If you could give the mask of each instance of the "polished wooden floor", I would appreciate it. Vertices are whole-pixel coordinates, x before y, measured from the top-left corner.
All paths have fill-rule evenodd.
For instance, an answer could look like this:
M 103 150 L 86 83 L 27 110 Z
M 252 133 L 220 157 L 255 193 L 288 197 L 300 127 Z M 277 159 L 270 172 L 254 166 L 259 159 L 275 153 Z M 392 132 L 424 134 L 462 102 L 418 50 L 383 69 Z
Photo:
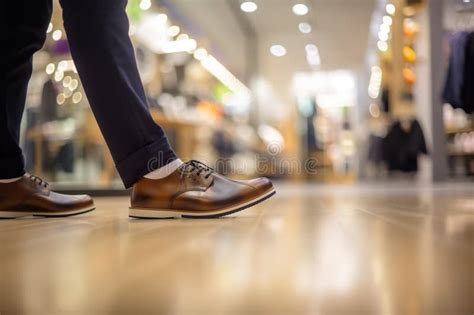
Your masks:
M 470 184 L 445 185 L 432 187 L 417 187 L 411 183 L 403 185 L 394 183 L 345 187 L 293 184 L 277 184 L 278 195 L 262 204 L 231 218 L 204 220 L 143 220 L 127 219 L 127 198 L 96 198 L 97 211 L 82 216 L 58 219 L 40 219 L 0 220 L 0 314 L 322 314 L 465 314 L 474 315 L 474 186 Z

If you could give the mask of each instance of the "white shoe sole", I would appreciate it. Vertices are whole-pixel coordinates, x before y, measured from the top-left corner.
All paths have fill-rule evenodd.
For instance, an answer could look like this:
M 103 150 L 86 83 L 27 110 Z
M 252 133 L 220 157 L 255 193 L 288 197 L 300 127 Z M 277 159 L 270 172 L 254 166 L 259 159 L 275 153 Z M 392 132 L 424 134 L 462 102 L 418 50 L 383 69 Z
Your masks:
M 273 189 L 264 194 L 244 203 L 230 207 L 225 208 L 212 211 L 203 212 L 186 210 L 168 209 L 170 210 L 163 209 L 153 210 L 155 209 L 133 208 L 129 208 L 129 216 L 133 218 L 150 219 L 159 219 L 184 218 L 216 218 L 228 215 L 233 213 L 238 212 L 257 204 L 271 197 L 277 192 Z
M 65 217 L 77 215 L 86 213 L 94 210 L 96 206 L 91 206 L 93 207 L 87 207 L 80 209 L 72 211 L 67 211 L 50 213 L 44 212 L 19 211 L 6 211 L 0 210 L 0 219 L 12 219 L 16 218 L 32 216 L 53 217 Z

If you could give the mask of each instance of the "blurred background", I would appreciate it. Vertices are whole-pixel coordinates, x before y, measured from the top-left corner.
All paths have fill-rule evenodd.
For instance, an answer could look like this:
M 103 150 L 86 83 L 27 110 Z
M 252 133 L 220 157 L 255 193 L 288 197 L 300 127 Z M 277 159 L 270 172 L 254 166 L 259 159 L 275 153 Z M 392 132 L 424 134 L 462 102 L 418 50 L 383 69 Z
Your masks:
M 130 34 L 153 116 L 166 132 L 181 159 L 199 159 L 225 174 L 240 178 L 262 175 L 290 181 L 355 184 L 361 181 L 414 180 L 428 183 L 434 181 L 472 181 L 474 172 L 473 89 L 474 40 L 471 32 L 474 25 L 474 4 L 469 0 L 252 0 L 130 0 L 127 9 L 130 22 Z M 59 5 L 56 1 L 45 47 L 34 57 L 34 71 L 29 90 L 23 126 L 22 145 L 26 154 L 28 172 L 50 179 L 61 190 L 90 190 L 106 193 L 123 189 L 110 155 L 95 121 L 70 54 Z

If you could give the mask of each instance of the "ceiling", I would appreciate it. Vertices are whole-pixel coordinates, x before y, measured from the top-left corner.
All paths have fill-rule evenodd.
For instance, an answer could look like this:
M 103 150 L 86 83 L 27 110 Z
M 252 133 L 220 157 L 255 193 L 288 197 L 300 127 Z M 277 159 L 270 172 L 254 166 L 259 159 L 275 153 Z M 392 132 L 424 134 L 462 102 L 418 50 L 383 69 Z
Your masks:
M 362 66 L 367 48 L 368 31 L 375 0 L 315 0 L 307 1 L 277 0 L 254 0 L 258 5 L 258 11 L 251 13 L 244 13 L 239 10 L 240 0 L 165 0 L 159 2 L 173 9 L 174 17 L 187 24 L 188 31 L 203 39 L 208 39 L 204 44 L 233 71 L 240 74 L 245 70 L 246 57 L 245 53 L 246 37 L 245 27 L 249 27 L 254 30 L 257 36 L 260 62 L 264 66 L 268 58 L 273 66 L 280 66 L 298 71 L 310 70 L 306 62 L 304 46 L 309 43 L 314 43 L 319 47 L 323 69 L 356 68 Z M 288 52 L 286 56 L 279 58 L 270 55 L 269 47 L 276 43 L 286 46 Z M 309 13 L 305 16 L 297 16 L 292 13 L 292 5 L 298 2 L 306 3 L 310 9 Z M 313 27 L 313 32 L 309 34 L 303 34 L 298 31 L 299 22 L 309 22 Z
M 281 121 L 283 117 L 290 117 L 295 99 L 293 76 L 298 72 L 312 72 L 306 60 L 305 46 L 310 43 L 318 46 L 321 59 L 321 69 L 325 70 L 346 69 L 359 70 L 364 67 L 368 45 L 369 28 L 376 0 L 254 0 L 258 6 L 258 10 L 252 13 L 245 13 L 240 10 L 240 0 L 156 0 L 160 4 L 166 6 L 170 17 L 178 23 L 202 45 L 214 55 L 232 72 L 253 90 L 256 100 L 254 109 L 259 117 L 266 117 L 270 120 Z M 296 1 L 307 4 L 310 12 L 304 16 L 293 15 L 292 8 Z M 282 57 L 271 56 L 269 49 L 274 44 L 284 45 L 288 53 Z M 312 34 L 303 34 L 298 31 L 299 22 L 309 22 L 313 28 Z

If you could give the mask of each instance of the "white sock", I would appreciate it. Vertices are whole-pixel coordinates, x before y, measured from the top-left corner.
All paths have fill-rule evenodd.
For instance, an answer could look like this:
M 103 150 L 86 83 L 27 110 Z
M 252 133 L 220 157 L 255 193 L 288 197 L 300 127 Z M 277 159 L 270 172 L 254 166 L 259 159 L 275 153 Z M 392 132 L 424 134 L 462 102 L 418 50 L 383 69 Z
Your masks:
M 168 176 L 181 166 L 184 163 L 179 159 L 177 159 L 173 161 L 149 173 L 144 176 L 145 178 L 152 179 L 160 179 Z
M 11 183 L 16 181 L 22 178 L 23 177 L 17 177 L 19 178 L 4 179 L 0 179 L 0 183 Z

